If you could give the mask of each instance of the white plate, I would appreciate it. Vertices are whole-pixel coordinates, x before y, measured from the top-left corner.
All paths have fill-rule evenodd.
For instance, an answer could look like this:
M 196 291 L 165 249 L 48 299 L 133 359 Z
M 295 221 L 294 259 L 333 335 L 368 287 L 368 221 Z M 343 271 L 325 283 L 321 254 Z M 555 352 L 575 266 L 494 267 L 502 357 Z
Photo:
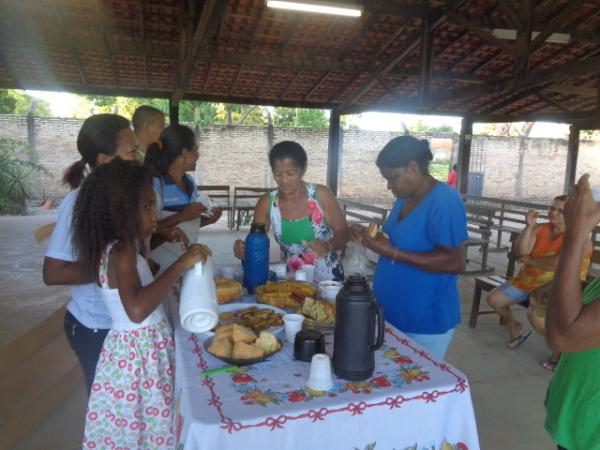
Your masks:
M 254 307 L 258 309 L 269 309 L 282 315 L 282 317 L 288 313 L 284 310 L 270 305 L 263 304 L 253 303 L 236 303 L 223 304 L 219 305 L 219 314 L 225 312 L 234 312 Z M 272 334 L 276 335 L 280 333 L 284 330 L 284 325 L 271 327 L 266 330 Z M 211 332 L 207 333 L 215 334 Z

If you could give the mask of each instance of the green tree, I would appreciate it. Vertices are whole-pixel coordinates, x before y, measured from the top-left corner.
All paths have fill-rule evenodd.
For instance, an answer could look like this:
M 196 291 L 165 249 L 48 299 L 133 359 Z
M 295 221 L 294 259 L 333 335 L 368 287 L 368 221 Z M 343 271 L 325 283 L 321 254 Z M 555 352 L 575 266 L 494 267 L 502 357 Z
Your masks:
M 273 122 L 275 126 L 299 127 L 303 128 L 326 129 L 329 127 L 329 120 L 325 110 L 315 109 L 294 108 L 284 107 L 276 107 L 274 113 Z
M 411 133 L 453 133 L 454 131 L 451 125 L 445 124 L 434 126 L 428 124 L 422 120 L 418 120 L 415 124 L 408 128 Z
M 4 89 L 0 89 L 0 113 L 5 114 L 9 114 L 26 115 L 29 111 L 32 104 L 34 105 L 33 114 L 37 116 L 50 116 L 50 105 L 44 100 L 37 98 L 18 90 Z
M 33 175 L 38 172 L 46 172 L 44 168 L 39 164 L 35 162 L 36 158 L 35 150 L 23 142 L 0 135 L 0 214 L 24 214 L 26 211 L 26 200 L 32 197 L 34 182 Z

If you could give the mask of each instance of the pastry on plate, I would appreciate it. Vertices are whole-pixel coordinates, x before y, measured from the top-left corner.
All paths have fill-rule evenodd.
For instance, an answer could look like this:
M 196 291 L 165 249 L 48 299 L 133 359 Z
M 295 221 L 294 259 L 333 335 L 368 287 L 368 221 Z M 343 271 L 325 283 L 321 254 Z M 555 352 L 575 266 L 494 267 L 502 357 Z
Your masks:
M 242 325 L 237 324 L 233 324 L 232 333 L 232 339 L 235 345 L 240 342 L 247 343 L 252 343 L 256 340 L 256 336 L 254 332 L 250 329 Z
M 237 281 L 230 279 L 222 277 L 214 277 L 217 299 L 218 303 L 228 303 L 238 299 L 241 297 L 242 291 L 241 283 Z
M 267 354 L 273 353 L 279 349 L 280 345 L 276 337 L 272 334 L 268 332 L 262 331 L 259 335 L 257 339 L 254 344 L 261 349 Z
M 229 337 L 224 336 L 220 337 L 216 335 L 208 349 L 209 352 L 218 357 L 225 358 L 230 358 L 232 354 L 233 350 L 233 345 Z
M 232 356 L 233 359 L 240 359 L 238 360 L 246 359 L 259 358 L 265 356 L 265 352 L 260 348 L 255 345 L 250 344 L 242 342 L 236 342 L 233 347 Z

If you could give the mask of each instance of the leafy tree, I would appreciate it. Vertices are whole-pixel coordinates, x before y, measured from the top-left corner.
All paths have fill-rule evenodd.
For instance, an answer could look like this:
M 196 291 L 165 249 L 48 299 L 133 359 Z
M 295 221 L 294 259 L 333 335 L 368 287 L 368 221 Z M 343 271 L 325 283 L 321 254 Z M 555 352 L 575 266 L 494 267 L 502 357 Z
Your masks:
M 0 214 L 22 214 L 26 213 L 26 200 L 32 197 L 34 184 L 33 175 L 37 172 L 46 172 L 44 168 L 39 164 L 35 162 L 36 157 L 35 150 L 23 142 L 0 135 Z
M 0 89 L 0 113 L 5 114 L 27 115 L 32 104 L 34 104 L 33 114 L 37 116 L 50 116 L 50 106 L 46 101 L 37 98 L 18 90 Z
M 408 128 L 411 133 L 453 133 L 454 129 L 450 125 L 446 124 L 435 126 L 430 125 L 425 122 L 419 119 L 415 124 Z
M 292 108 L 284 107 L 275 108 L 273 120 L 275 126 L 282 126 L 321 129 L 327 129 L 329 126 L 329 120 L 325 110 L 315 109 Z

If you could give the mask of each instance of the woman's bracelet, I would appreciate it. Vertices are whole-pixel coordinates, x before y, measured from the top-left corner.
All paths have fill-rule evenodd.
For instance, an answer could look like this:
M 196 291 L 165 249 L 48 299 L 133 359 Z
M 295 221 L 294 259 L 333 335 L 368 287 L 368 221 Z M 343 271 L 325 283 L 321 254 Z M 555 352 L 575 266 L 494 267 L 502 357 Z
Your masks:
M 392 261 L 392 265 L 394 265 L 397 259 L 397 250 L 394 246 L 392 257 L 391 259 Z

